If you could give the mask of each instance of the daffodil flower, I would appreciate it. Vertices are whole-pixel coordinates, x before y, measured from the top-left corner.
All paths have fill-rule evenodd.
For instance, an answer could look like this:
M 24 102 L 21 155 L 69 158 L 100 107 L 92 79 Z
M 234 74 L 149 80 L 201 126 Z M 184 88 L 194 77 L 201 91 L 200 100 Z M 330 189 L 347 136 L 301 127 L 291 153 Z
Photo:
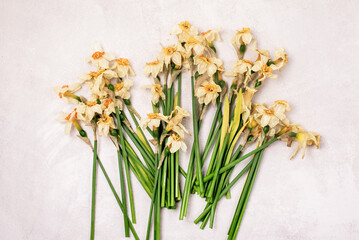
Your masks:
M 101 115 L 102 113 L 102 108 L 100 104 L 96 104 L 98 103 L 95 101 L 87 101 L 86 104 L 82 102 L 77 106 L 77 115 L 78 119 L 83 121 L 87 123 L 91 122 L 96 113 Z
M 176 152 L 180 149 L 182 149 L 184 151 L 188 150 L 186 145 L 180 136 L 175 133 L 172 133 L 168 138 L 166 145 L 169 149 L 171 153 L 175 153 Z
M 214 84 L 216 83 L 212 80 L 208 81 L 205 81 L 197 88 L 195 92 L 195 96 L 197 97 L 199 103 L 202 104 L 208 105 L 211 101 L 213 104 L 215 103 L 217 98 L 222 90 L 220 86 L 216 84 Z
M 122 108 L 122 105 L 121 100 L 117 99 L 109 98 L 105 99 L 102 99 L 101 102 L 101 108 L 104 114 L 109 116 L 110 115 L 113 113 L 116 113 L 115 108 L 116 106 L 121 112 Z
M 198 29 L 190 24 L 188 21 L 183 21 L 175 26 L 172 30 L 171 33 L 171 35 L 177 35 L 179 42 L 184 42 L 189 38 L 192 36 L 196 36 L 198 33 Z
M 93 54 L 91 56 L 87 57 L 87 62 L 90 62 L 95 66 L 101 69 L 102 68 L 107 69 L 110 67 L 109 65 L 111 61 L 115 59 L 114 56 L 106 52 L 104 52 L 100 44 L 99 43 L 95 43 L 93 46 L 93 50 L 94 50 Z
M 132 68 L 131 68 L 129 60 L 125 58 L 120 58 L 116 59 L 112 67 L 110 68 L 112 69 L 117 73 L 119 78 L 131 77 L 135 76 L 135 74 Z
M 194 65 L 197 65 L 197 70 L 199 74 L 202 74 L 207 73 L 208 76 L 211 76 L 216 73 L 217 70 L 222 71 L 223 71 L 223 66 L 222 68 L 223 63 L 221 59 L 214 57 L 209 58 L 204 56 L 205 55 L 196 55 L 194 58 Z
M 186 53 L 187 51 L 186 57 L 190 57 L 192 55 L 199 55 L 203 54 L 206 48 L 205 44 L 203 43 L 204 41 L 204 37 L 202 36 L 192 36 L 194 37 L 190 37 L 185 41 L 185 45 Z
M 121 97 L 123 99 L 128 99 L 130 98 L 130 94 L 129 90 L 133 84 L 133 82 L 129 79 L 124 79 L 126 80 L 122 81 L 121 82 L 114 85 L 114 89 L 115 95 Z
M 274 111 L 276 115 L 281 121 L 285 121 L 286 119 L 285 112 L 292 110 L 287 102 L 288 101 L 282 100 L 277 100 L 268 108 Z
M 280 119 L 275 115 L 274 110 L 269 109 L 263 104 L 256 104 L 255 107 L 255 113 L 254 115 L 255 119 L 260 125 L 263 128 L 268 125 L 270 128 L 274 128 L 276 126 L 280 123 Z
M 147 114 L 147 117 L 143 118 L 141 118 L 140 122 L 140 126 L 144 129 L 148 127 L 148 126 L 155 127 L 159 127 L 162 120 L 166 122 L 168 122 L 168 117 L 167 117 L 160 113 L 151 113 Z
M 163 89 L 161 85 L 159 84 L 154 84 L 150 85 L 146 85 L 141 88 L 148 89 L 152 90 L 151 91 L 151 101 L 153 104 L 157 104 L 159 101 L 159 99 L 165 100 L 165 94 L 163 93 Z
M 76 104 L 79 102 L 79 97 L 73 94 L 74 93 L 80 89 L 81 89 L 81 84 L 79 83 L 77 83 L 70 86 L 69 85 L 57 86 L 53 88 L 60 98 L 64 98 L 63 97 L 68 100 L 68 101 L 73 103 Z
M 183 55 L 187 52 L 186 51 L 182 46 L 181 43 L 177 42 L 177 43 L 171 46 L 163 48 L 161 53 L 159 54 L 158 59 L 160 59 L 161 62 L 162 60 L 167 68 L 172 61 L 175 65 L 180 66 L 182 65 L 182 53 Z
M 251 61 L 243 59 L 244 60 L 237 60 L 233 65 L 233 67 L 231 71 L 226 72 L 226 74 L 224 75 L 234 77 L 241 75 L 245 73 L 250 73 L 252 69 L 253 64 Z
M 205 32 L 202 32 L 201 35 L 203 36 L 210 46 L 214 44 L 212 43 L 215 41 L 221 41 L 221 38 L 219 32 L 221 30 L 217 29 L 214 29 L 216 30 L 209 30 Z
M 287 63 L 288 62 L 287 55 L 283 48 L 278 48 L 275 53 L 276 60 L 274 60 L 273 65 L 271 65 L 272 68 L 276 70 L 281 70 Z
M 302 158 L 306 157 L 305 156 L 305 151 L 307 146 L 315 145 L 318 150 L 320 146 L 320 140 L 321 136 L 319 134 L 312 132 L 306 132 L 301 126 L 297 124 L 293 126 L 291 126 L 290 134 L 282 135 L 284 136 L 280 138 L 282 139 L 280 140 L 287 141 L 289 147 L 291 145 L 291 141 L 295 141 L 299 143 L 298 144 L 295 150 L 291 156 L 290 157 L 291 160 L 297 153 L 300 149 L 304 149 L 302 151 Z M 289 136 L 292 135 L 293 137 Z
M 236 34 L 234 36 L 231 41 L 232 45 L 239 47 L 242 45 L 249 45 L 250 43 L 254 38 L 250 32 L 250 28 L 244 28 L 241 30 L 237 30 Z
M 164 66 L 163 60 L 161 60 L 157 59 L 157 60 L 152 62 L 146 63 L 146 64 L 143 68 L 143 72 L 146 77 L 148 77 L 150 75 L 154 78 L 156 78 L 157 77 L 159 73 L 163 71 L 163 64 Z
M 77 116 L 76 108 L 69 114 L 67 114 L 63 112 L 60 112 L 61 118 L 56 120 L 61 122 L 65 122 L 66 123 L 64 133 L 66 134 L 64 135 L 69 135 L 72 127 L 73 125 L 73 121 L 76 120 Z
M 99 135 L 102 136 L 104 136 L 102 135 L 108 136 L 108 134 L 110 130 L 110 128 L 115 129 L 116 127 L 115 123 L 114 122 L 113 118 L 105 114 L 103 114 L 101 118 L 97 121 L 98 131 Z

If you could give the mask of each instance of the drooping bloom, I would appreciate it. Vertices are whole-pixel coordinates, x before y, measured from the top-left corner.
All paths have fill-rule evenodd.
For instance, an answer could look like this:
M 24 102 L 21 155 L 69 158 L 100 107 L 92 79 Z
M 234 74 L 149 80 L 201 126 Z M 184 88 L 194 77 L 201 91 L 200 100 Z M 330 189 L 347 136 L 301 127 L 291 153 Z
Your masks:
M 146 77 L 148 77 L 150 75 L 154 78 L 156 78 L 159 73 L 163 71 L 163 67 L 164 63 L 158 59 L 156 61 L 147 63 L 146 64 L 143 69 L 143 72 Z
M 281 70 L 287 63 L 288 62 L 287 55 L 283 48 L 278 48 L 275 53 L 276 60 L 274 60 L 274 64 L 270 66 L 276 70 Z
M 214 84 L 216 83 L 212 80 L 208 81 L 205 81 L 197 88 L 195 92 L 195 96 L 197 97 L 199 103 L 202 104 L 208 105 L 211 101 L 213 104 L 215 103 L 217 98 L 222 90 L 220 86 L 216 84 Z
M 110 67 L 109 65 L 111 61 L 115 59 L 114 56 L 106 52 L 104 52 L 100 44 L 99 43 L 95 43 L 93 46 L 94 51 L 92 55 L 88 57 L 87 58 L 87 62 L 90 62 L 95 66 L 99 68 L 102 68 L 107 69 Z
M 243 59 L 244 60 L 237 60 L 233 65 L 233 66 L 232 70 L 226 73 L 226 76 L 233 76 L 233 77 L 244 74 L 245 73 L 250 73 L 250 72 L 252 68 L 253 64 L 251 61 Z
M 234 36 L 231 41 L 232 45 L 236 46 L 238 47 L 242 45 L 246 45 L 250 44 L 250 43 L 253 39 L 253 37 L 251 33 L 250 32 L 250 28 L 244 28 L 241 30 L 237 30 L 237 32 Z
M 305 154 L 306 146 L 316 145 L 317 150 L 320 146 L 320 140 L 321 136 L 319 134 L 312 132 L 307 132 L 298 124 L 290 124 L 287 128 L 287 133 L 282 135 L 279 137 L 282 141 L 286 141 L 288 146 L 291 146 L 292 141 L 294 141 L 298 142 L 297 146 L 290 158 L 291 159 L 295 156 L 300 149 L 304 149 L 302 151 L 302 158 L 304 158 Z
M 223 63 L 221 59 L 214 57 L 210 58 L 206 57 L 203 55 L 198 55 L 194 57 L 194 65 L 197 65 L 197 70 L 199 74 L 202 74 L 207 73 L 209 77 L 216 73 L 217 70 L 222 71 L 223 71 L 222 63 L 223 65 Z
M 219 32 L 221 30 L 217 29 L 214 29 L 216 30 L 209 30 L 205 32 L 202 32 L 201 34 L 209 44 L 209 45 L 213 45 L 213 42 L 216 41 L 221 41 L 220 35 Z
M 287 102 L 288 101 L 282 100 L 277 100 L 268 108 L 274 111 L 276 116 L 282 121 L 284 121 L 286 119 L 285 112 L 292 110 Z
M 155 127 L 159 127 L 162 120 L 166 122 L 168 122 L 168 117 L 167 117 L 160 113 L 151 113 L 147 114 L 147 117 L 143 118 L 141 118 L 140 122 L 140 126 L 144 129 L 148 127 L 148 126 Z
M 59 96 L 61 98 L 65 97 L 67 100 L 73 103 L 77 104 L 79 99 L 76 95 L 72 94 L 74 93 L 80 89 L 81 89 L 81 84 L 79 83 L 77 83 L 70 86 L 69 85 L 57 86 L 53 88 L 54 90 Z
M 174 133 L 172 133 L 168 138 L 166 145 L 169 149 L 171 153 L 175 153 L 176 152 L 180 149 L 182 149 L 184 151 L 188 150 L 187 149 L 187 147 L 183 140 L 178 134 Z
M 70 132 L 73 125 L 73 121 L 77 119 L 77 115 L 76 108 L 69 114 L 67 114 L 63 112 L 60 112 L 61 118 L 56 120 L 61 122 L 65 122 L 66 123 L 64 133 L 66 134 L 64 135 L 69 135 Z
M 160 98 L 163 100 L 165 100 L 165 94 L 163 93 L 163 89 L 161 85 L 159 84 L 153 84 L 151 85 L 147 85 L 143 86 L 143 88 L 152 90 L 151 91 L 151 100 L 153 104 L 157 104 L 158 103 Z

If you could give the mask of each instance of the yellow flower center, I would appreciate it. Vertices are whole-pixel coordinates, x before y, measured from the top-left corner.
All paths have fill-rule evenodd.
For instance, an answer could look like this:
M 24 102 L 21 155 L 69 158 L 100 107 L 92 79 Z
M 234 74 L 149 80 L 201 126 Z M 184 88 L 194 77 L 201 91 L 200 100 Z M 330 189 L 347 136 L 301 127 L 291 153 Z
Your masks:
M 207 94 L 208 93 L 216 93 L 217 91 L 217 85 L 213 84 L 208 84 L 204 86 L 204 88 Z
M 107 115 L 103 114 L 101 118 L 99 119 L 99 123 L 101 124 L 110 125 L 112 121 L 111 117 L 110 117 Z
M 273 116 L 274 115 L 274 111 L 269 109 L 265 109 L 264 112 L 265 115 L 269 116 Z
M 240 34 L 246 34 L 250 33 L 250 28 L 244 28 L 241 30 L 237 30 L 237 33 Z
M 109 104 L 114 101 L 112 100 L 114 99 L 110 98 L 106 100 L 104 104 L 105 107 L 108 108 Z
M 150 65 L 151 66 L 159 64 L 159 60 L 157 60 L 152 62 L 146 63 L 146 65 Z
M 161 93 L 162 92 L 162 88 L 160 84 L 153 84 L 153 86 L 155 90 L 156 93 Z
M 100 58 L 104 55 L 105 52 L 95 52 L 94 54 L 93 52 L 92 58 L 96 60 Z
M 125 58 L 121 58 L 114 60 L 116 61 L 118 65 L 127 66 L 131 65 L 130 64 L 129 60 Z
M 173 140 L 177 141 L 181 141 L 181 138 L 176 134 L 172 134 L 171 136 Z
M 176 48 L 172 47 L 166 47 L 168 48 L 163 48 L 163 52 L 168 56 L 172 55 L 176 50 Z
M 185 22 L 181 22 L 179 25 L 179 26 L 182 30 L 183 31 L 188 32 L 190 30 L 191 26 L 191 24 L 187 21 L 183 21 Z
M 211 32 L 211 30 L 207 30 L 209 31 L 203 32 L 202 31 L 201 35 L 205 35 Z
M 97 102 L 95 101 L 87 101 L 86 105 L 87 103 L 87 106 L 91 107 L 97 104 Z
M 114 87 L 116 92 L 120 91 L 124 86 L 124 82 L 121 82 L 114 85 Z
M 201 54 L 199 58 L 208 65 L 208 64 L 212 63 L 211 62 L 210 58 L 204 57 L 203 53 L 202 56 Z
M 192 37 L 191 37 L 187 40 L 186 44 L 189 45 L 195 45 L 199 43 L 200 42 L 196 39 Z
M 96 78 L 102 74 L 105 70 L 106 69 L 101 69 L 96 72 L 90 72 L 89 74 L 92 78 Z
M 149 119 L 157 119 L 158 115 L 158 113 L 148 113 L 147 115 Z
M 263 74 L 267 75 L 271 73 L 272 73 L 273 69 L 265 64 L 264 66 L 263 64 L 261 71 L 262 69 Z

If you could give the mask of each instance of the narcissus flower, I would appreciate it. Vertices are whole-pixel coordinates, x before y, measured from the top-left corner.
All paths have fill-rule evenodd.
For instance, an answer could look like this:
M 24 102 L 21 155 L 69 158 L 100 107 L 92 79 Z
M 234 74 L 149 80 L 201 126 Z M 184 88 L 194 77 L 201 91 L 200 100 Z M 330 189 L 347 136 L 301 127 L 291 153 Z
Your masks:
M 197 97 L 199 103 L 202 104 L 208 105 L 211 101 L 213 104 L 215 103 L 217 98 L 222 90 L 220 86 L 216 84 L 214 84 L 216 83 L 212 80 L 208 81 L 205 81 L 197 88 L 195 92 L 195 96 Z
M 216 73 L 217 70 L 223 71 L 222 63 L 223 65 L 223 63 L 221 59 L 214 57 L 209 58 L 204 56 L 205 55 L 196 55 L 194 58 L 194 64 L 197 65 L 197 70 L 199 74 L 202 74 L 207 73 L 209 77 Z
M 86 104 L 82 102 L 77 106 L 77 115 L 78 119 L 83 121 L 87 123 L 91 121 L 92 120 L 96 113 L 101 115 L 102 113 L 102 108 L 100 104 L 99 104 L 95 101 L 87 101 Z
M 69 114 L 67 114 L 63 112 L 60 112 L 61 118 L 56 120 L 61 122 L 65 122 L 66 123 L 65 128 L 65 135 L 69 135 L 70 132 L 73 125 L 73 120 L 74 122 L 77 118 L 77 115 L 76 108 Z
M 65 97 L 67 100 L 73 103 L 77 104 L 79 99 L 76 95 L 72 94 L 81 89 L 81 84 L 79 83 L 77 83 L 70 86 L 69 85 L 57 86 L 53 88 L 54 90 L 58 95 L 61 98 Z
M 133 82 L 129 79 L 124 79 L 126 80 L 122 81 L 121 82 L 114 85 L 114 89 L 115 95 L 121 97 L 123 99 L 128 99 L 130 98 L 130 94 L 129 90 L 133 84 Z
M 254 115 L 255 119 L 260 125 L 262 128 L 267 126 L 267 125 L 271 128 L 273 128 L 279 124 L 280 123 L 279 118 L 275 115 L 274 110 L 269 109 L 263 104 L 259 104 L 255 105 L 255 111 Z
M 147 85 L 143 86 L 143 88 L 152 90 L 151 91 L 151 100 L 153 104 L 157 104 L 158 103 L 160 98 L 163 100 L 165 100 L 165 94 L 163 93 L 163 89 L 161 85 L 159 84 L 153 84 L 151 85 Z
M 210 45 L 212 45 L 214 41 L 221 41 L 220 35 L 219 32 L 221 30 L 217 29 L 215 30 L 209 30 L 205 32 L 202 32 L 201 34 L 209 44 Z
M 167 68 L 172 61 L 175 65 L 181 66 L 182 64 L 182 54 L 185 54 L 186 51 L 185 50 L 179 42 L 177 42 L 177 43 L 173 45 L 168 47 L 164 47 L 158 57 L 159 59 L 163 61 Z
M 117 73 L 119 78 L 124 78 L 131 77 L 135 76 L 133 69 L 131 68 L 129 60 L 125 58 L 119 58 L 117 59 L 116 59 L 112 67 L 111 68 Z
M 99 119 L 97 123 L 98 127 L 98 132 L 101 137 L 103 135 L 108 136 L 110 129 L 110 128 L 115 129 L 116 127 L 113 118 L 105 114 L 104 113 L 100 119 Z
M 237 60 L 233 65 L 233 66 L 232 70 L 226 73 L 226 76 L 237 76 L 241 75 L 245 73 L 250 73 L 251 69 L 253 65 L 253 63 L 251 61 L 243 59 L 244 60 Z
M 93 54 L 91 56 L 87 57 L 87 62 L 90 62 L 95 66 L 99 68 L 102 68 L 107 69 L 110 67 L 109 65 L 111 61 L 115 59 L 114 56 L 106 52 L 104 52 L 100 44 L 99 43 L 95 43 L 93 46 L 93 50 L 94 50 Z
M 148 77 L 150 75 L 154 78 L 156 78 L 159 73 L 163 71 L 163 69 L 164 63 L 158 59 L 156 61 L 147 63 L 146 64 L 143 68 L 143 72 L 146 77 Z
M 299 132 L 291 131 L 290 135 L 294 136 L 292 137 L 282 138 L 282 140 L 287 141 L 289 141 L 288 144 L 290 146 L 292 140 L 299 142 L 298 143 L 297 147 L 293 153 L 290 158 L 291 159 L 295 156 L 300 149 L 304 149 L 302 151 L 302 158 L 306 157 L 305 156 L 305 151 L 307 146 L 315 145 L 318 150 L 320 146 L 320 140 L 321 136 L 319 134 L 312 132 L 306 132 L 301 128 L 299 128 L 298 131 Z
M 288 101 L 282 100 L 277 100 L 268 108 L 272 110 L 273 110 L 278 118 L 282 121 L 284 121 L 286 119 L 285 112 L 292 110 L 287 102 Z
M 110 98 L 106 98 L 108 99 L 102 99 L 101 102 L 101 107 L 102 109 L 104 114 L 109 116 L 110 115 L 113 113 L 116 113 L 115 108 L 116 106 L 121 112 L 122 108 L 122 104 L 121 100 L 114 98 L 116 99 Z
M 198 29 L 190 24 L 188 21 L 183 21 L 175 26 L 172 30 L 171 35 L 177 35 L 179 41 L 182 42 L 186 41 L 186 40 L 192 36 L 196 36 L 198 33 Z
M 275 53 L 276 60 L 274 60 L 274 64 L 270 66 L 276 70 L 281 70 L 287 63 L 288 62 L 287 55 L 284 50 L 283 48 L 278 48 Z
M 236 46 L 238 47 L 242 45 L 246 45 L 250 44 L 250 43 L 253 39 L 253 37 L 251 33 L 250 32 L 250 28 L 244 28 L 241 30 L 237 30 L 236 34 L 234 36 L 231 41 L 232 45 Z
M 185 46 L 186 52 L 187 52 L 186 57 L 190 57 L 192 55 L 201 55 L 205 51 L 206 47 L 203 43 L 204 39 L 203 36 L 194 36 L 196 37 L 191 37 L 186 40 L 185 42 Z
M 187 149 L 187 147 L 183 140 L 182 140 L 180 136 L 175 133 L 172 133 L 168 138 L 166 145 L 169 149 L 171 153 L 175 153 L 176 152 L 180 149 L 182 149 L 184 151 L 188 150 Z
M 147 114 L 147 117 L 143 118 L 141 118 L 140 122 L 140 126 L 144 129 L 148 127 L 149 126 L 155 127 L 159 127 L 162 120 L 166 122 L 168 122 L 168 117 L 167 117 L 160 113 L 151 113 Z

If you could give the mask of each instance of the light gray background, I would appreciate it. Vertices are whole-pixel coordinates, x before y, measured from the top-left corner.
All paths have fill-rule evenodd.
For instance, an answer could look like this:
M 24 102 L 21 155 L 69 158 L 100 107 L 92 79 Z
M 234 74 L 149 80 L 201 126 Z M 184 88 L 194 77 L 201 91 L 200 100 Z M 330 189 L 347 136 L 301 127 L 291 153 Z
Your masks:
M 74 136 L 63 136 L 63 125 L 55 121 L 59 111 L 73 108 L 53 94 L 52 86 L 75 82 L 78 75 L 86 73 L 91 69 L 85 62 L 85 57 L 91 53 L 91 46 L 94 41 L 100 41 L 107 51 L 130 60 L 137 75 L 132 92 L 133 104 L 143 116 L 150 108 L 150 95 L 139 87 L 151 82 L 141 74 L 143 65 L 152 60 L 161 49 L 159 43 L 167 44 L 172 27 L 180 21 L 188 20 L 202 31 L 222 27 L 223 41 L 216 46 L 226 68 L 230 68 L 237 56 L 228 42 L 236 29 L 250 27 L 260 46 L 273 52 L 279 45 L 288 51 L 289 62 L 277 80 L 268 80 L 254 100 L 270 104 L 277 99 L 287 99 L 293 110 L 289 115 L 291 121 L 301 123 L 306 129 L 318 132 L 323 136 L 321 150 L 309 148 L 305 159 L 296 158 L 290 162 L 289 157 L 293 150 L 278 142 L 266 150 L 239 234 L 242 239 L 359 239 L 359 195 L 358 112 L 359 108 L 358 53 L 358 1 L 311 1 L 307 0 L 243 1 L 122 1 L 118 0 L 104 1 L 42 1 L 0 0 L 0 77 L 1 81 L 0 110 L 0 229 L 1 239 L 85 239 L 89 238 L 91 185 L 91 151 Z M 202 230 L 192 223 L 204 207 L 204 200 L 191 195 L 188 216 L 183 222 L 178 220 L 179 210 L 162 210 L 162 239 L 225 239 L 243 181 L 232 190 L 232 199 L 221 201 L 217 209 L 214 230 Z M 99 171 L 96 220 L 96 239 L 124 239 L 122 215 L 101 173 Z M 145 235 L 150 200 L 133 176 L 135 199 L 138 222 L 135 226 L 141 238 Z M 119 187 L 115 150 L 108 139 L 101 138 L 99 153 L 117 187 Z M 190 111 L 190 92 L 185 90 L 183 106 Z M 182 155 L 181 165 L 186 166 L 189 153 Z M 184 81 L 184 89 L 189 90 L 188 76 Z M 208 128 L 210 121 L 208 116 L 203 129 Z M 184 122 L 192 131 L 191 120 Z M 200 137 L 204 143 L 206 134 L 204 130 Z M 191 146 L 191 138 L 186 142 Z

